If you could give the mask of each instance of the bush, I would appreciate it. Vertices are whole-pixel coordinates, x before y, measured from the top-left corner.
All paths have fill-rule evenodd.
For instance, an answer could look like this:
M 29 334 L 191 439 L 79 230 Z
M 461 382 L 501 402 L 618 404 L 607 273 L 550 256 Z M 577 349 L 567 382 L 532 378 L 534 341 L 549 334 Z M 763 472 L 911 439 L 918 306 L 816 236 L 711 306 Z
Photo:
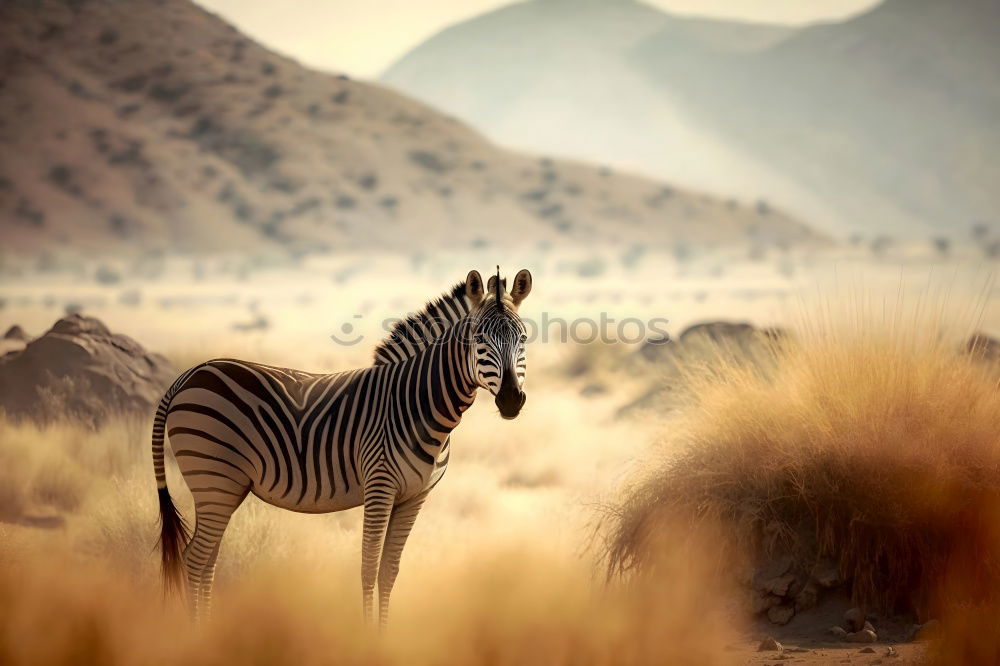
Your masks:
M 17 522 L 36 514 L 75 512 L 83 504 L 96 480 L 121 473 L 136 460 L 136 448 L 129 444 L 138 437 L 139 425 L 128 421 L 117 421 L 98 430 L 89 430 L 64 421 L 43 427 L 27 423 L 13 424 L 0 418 L 0 438 L 3 442 L 0 452 L 0 520 Z M 141 423 L 141 430 L 145 430 L 146 423 Z
M 672 428 L 677 449 L 627 493 L 611 515 L 607 559 L 612 574 L 644 569 L 655 551 L 663 520 L 681 517 L 721 523 L 728 531 L 730 548 L 761 558 L 778 552 L 791 553 L 806 567 L 820 558 L 835 560 L 856 602 L 866 607 L 929 616 L 964 603 L 1000 595 L 1000 474 L 1000 403 L 994 371 L 941 342 L 941 331 L 929 326 L 924 335 L 893 332 L 813 333 L 804 341 L 774 350 L 775 365 L 768 369 L 733 362 L 702 376 L 692 370 L 693 407 Z

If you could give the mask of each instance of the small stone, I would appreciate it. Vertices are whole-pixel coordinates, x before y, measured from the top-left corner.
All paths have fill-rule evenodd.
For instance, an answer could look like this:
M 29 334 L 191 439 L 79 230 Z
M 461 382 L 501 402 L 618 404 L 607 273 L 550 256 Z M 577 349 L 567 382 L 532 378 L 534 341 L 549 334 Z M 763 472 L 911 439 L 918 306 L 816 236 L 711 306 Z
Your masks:
M 811 576 L 821 587 L 830 588 L 837 586 L 841 583 L 840 575 L 837 566 L 828 560 L 821 560 L 814 568 Z
M 757 651 L 776 651 L 780 652 L 783 651 L 783 646 L 774 638 L 769 636 L 762 640 L 758 647 Z
M 874 654 L 875 652 L 874 648 L 873 648 L 869 646 L 869 647 L 862 648 L 858 653 Z
M 780 625 L 785 625 L 791 620 L 795 613 L 794 608 L 788 605 L 778 605 L 770 608 L 767 613 L 769 619 L 772 623 Z
M 918 625 L 913 639 L 920 641 L 931 640 L 941 637 L 941 623 L 937 620 L 933 619 L 921 625 Z
M 856 632 L 864 628 L 865 616 L 859 608 L 854 607 L 845 612 L 844 617 L 844 627 L 850 632 Z
M 864 630 L 848 633 L 845 638 L 846 642 L 861 643 L 872 643 L 877 640 L 877 636 L 875 632 L 865 629 Z
M 834 626 L 829 629 L 829 633 L 838 638 L 843 639 L 846 637 L 847 633 L 842 627 L 838 626 Z
M 889 646 L 885 654 L 886 657 L 896 657 L 898 656 L 898 652 L 896 650 L 893 646 Z

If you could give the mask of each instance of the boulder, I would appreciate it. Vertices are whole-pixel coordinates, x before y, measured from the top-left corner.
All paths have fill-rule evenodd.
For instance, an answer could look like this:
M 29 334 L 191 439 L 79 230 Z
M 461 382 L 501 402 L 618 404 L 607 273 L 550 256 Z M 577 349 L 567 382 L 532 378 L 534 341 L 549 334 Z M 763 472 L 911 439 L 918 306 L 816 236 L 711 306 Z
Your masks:
M 691 325 L 680 334 L 680 342 L 685 343 L 700 339 L 725 344 L 734 341 L 738 342 L 755 336 L 757 329 L 747 322 L 710 321 Z
M 862 630 L 866 620 L 865 615 L 859 608 L 855 607 L 846 611 L 844 615 L 844 627 L 850 632 L 856 632 Z
M 731 355 L 753 357 L 764 352 L 767 347 L 787 340 L 789 336 L 784 329 L 773 327 L 757 328 L 747 322 L 707 321 L 688 326 L 675 340 L 666 335 L 650 339 L 643 343 L 636 352 L 637 356 L 648 362 L 663 362 L 682 363 L 683 361 L 707 357 L 713 360 L 720 352 L 727 352 Z
M 776 595 L 782 597 L 788 595 L 789 589 L 795 581 L 796 577 L 794 573 L 789 573 L 776 577 L 763 581 L 760 589 L 764 592 Z
M 941 623 L 937 620 L 932 619 L 921 625 L 916 625 L 912 631 L 913 639 L 919 641 L 934 640 L 940 637 L 942 633 Z
M 30 338 L 22 328 L 20 325 L 15 324 L 7 330 L 3 337 L 4 340 L 11 340 L 23 342 L 27 342 Z
M 771 608 L 782 603 L 782 599 L 775 595 L 756 592 L 752 594 L 750 604 L 752 613 L 756 615 L 767 611 Z
M 835 637 L 841 639 L 846 638 L 848 632 L 839 626 L 834 626 L 829 629 L 829 633 Z
M 163 393 L 178 374 L 166 358 L 146 350 L 134 340 L 124 335 L 112 333 L 100 320 L 74 313 L 57 321 L 49 331 L 27 344 L 22 350 L 0 358 L 0 407 L 13 421 L 25 419 L 43 423 L 61 420 L 71 420 L 95 426 L 114 415 L 151 416 Z
M 820 591 L 820 586 L 813 580 L 807 582 L 794 598 L 794 605 L 796 612 L 800 612 L 812 609 L 817 605 Z
M 764 651 L 774 651 L 783 652 L 783 645 L 773 637 L 769 636 L 764 639 L 761 642 L 758 646 L 757 651 L 761 652 Z
M 791 620 L 795 613 L 795 611 L 793 607 L 789 605 L 778 605 L 770 608 L 767 613 L 769 621 L 775 624 L 781 625 L 785 625 Z
M 832 562 L 828 560 L 821 560 L 814 566 L 811 576 L 822 588 L 832 588 L 842 583 L 837 566 Z
M 1000 341 L 982 332 L 975 332 L 968 340 L 966 344 L 966 349 L 967 353 L 976 358 L 984 361 L 995 362 L 1000 359 Z
M 862 629 L 864 630 L 848 633 L 845 638 L 846 642 L 859 643 L 874 643 L 877 639 L 877 635 L 873 631 L 866 629 Z

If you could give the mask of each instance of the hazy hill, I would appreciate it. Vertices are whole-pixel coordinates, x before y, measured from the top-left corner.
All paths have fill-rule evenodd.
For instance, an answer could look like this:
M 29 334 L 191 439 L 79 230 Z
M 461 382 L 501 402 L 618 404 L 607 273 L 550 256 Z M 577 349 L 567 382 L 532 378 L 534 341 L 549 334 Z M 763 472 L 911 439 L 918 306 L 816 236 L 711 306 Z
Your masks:
M 723 135 L 818 194 L 842 218 L 893 231 L 967 230 L 973 222 L 996 220 L 1000 195 L 994 185 L 1000 177 L 1000 43 L 1000 4 L 992 0 L 960 0 L 951 4 L 927 0 L 889 0 L 866 14 L 844 22 L 805 28 L 765 50 L 739 57 L 721 53 L 699 53 L 700 75 L 692 77 L 689 63 L 677 61 L 677 33 L 665 29 L 638 48 L 636 60 L 650 78 L 682 100 L 690 112 L 706 119 Z
M 761 162 L 723 142 L 696 117 L 689 115 L 673 96 L 648 79 L 632 58 L 633 51 L 661 30 L 672 30 L 685 41 L 675 50 L 685 58 L 696 47 L 744 54 L 767 46 L 788 33 L 784 28 L 678 18 L 631 0 L 531 0 L 510 5 L 450 27 L 407 53 L 385 72 L 381 81 L 467 121 L 504 145 L 541 150 L 586 160 L 605 161 L 666 179 L 748 199 L 781 193 L 781 203 L 792 186 Z
M 531 0 L 502 8 L 444 30 L 404 56 L 384 74 L 383 81 L 469 121 L 503 143 L 515 146 L 536 145 L 554 153 L 610 162 L 715 192 L 768 197 L 834 233 L 938 234 L 997 219 L 1000 146 L 996 122 L 1000 89 L 1000 4 L 994 0 L 891 0 L 866 14 L 842 22 L 795 29 L 673 16 L 631 0 Z
M 183 0 L 58 1 L 0 3 L 0 223 L 5 249 L 36 249 L 62 246 L 85 249 L 315 249 L 381 246 L 408 249 L 415 247 L 627 241 L 665 244 L 685 241 L 744 242 L 750 233 L 784 242 L 814 237 L 805 227 L 772 209 L 742 206 L 591 166 L 520 155 L 498 149 L 460 122 L 379 86 L 310 71 L 255 44 L 216 17 Z

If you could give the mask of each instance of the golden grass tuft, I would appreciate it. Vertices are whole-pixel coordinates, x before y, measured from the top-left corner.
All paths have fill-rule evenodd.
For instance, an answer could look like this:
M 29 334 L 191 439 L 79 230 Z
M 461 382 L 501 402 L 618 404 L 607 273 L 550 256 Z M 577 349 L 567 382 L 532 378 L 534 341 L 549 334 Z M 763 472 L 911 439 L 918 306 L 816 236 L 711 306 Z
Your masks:
M 43 427 L 26 421 L 15 424 L 0 419 L 0 436 L 4 442 L 0 449 L 0 520 L 17 522 L 37 515 L 60 514 L 78 510 L 88 497 L 95 480 L 108 478 L 122 473 L 136 462 L 138 450 L 134 443 L 144 426 L 136 422 L 119 420 L 98 431 L 65 422 L 56 422 Z
M 256 568 L 250 575 L 221 587 L 213 620 L 198 627 L 188 622 L 180 605 L 163 602 L 152 575 L 128 576 L 106 564 L 62 551 L 4 553 L 7 564 L 0 572 L 0 663 L 9 664 L 298 664 L 460 665 L 600 664 L 735 663 L 735 656 L 720 649 L 736 636 L 720 612 L 713 586 L 690 559 L 672 558 L 667 568 L 673 577 L 657 587 L 595 586 L 582 561 L 535 545 L 511 543 L 485 545 L 471 556 L 441 556 L 438 567 L 421 571 L 418 585 L 400 590 L 389 632 L 381 636 L 361 625 L 355 571 L 296 558 Z
M 768 370 L 732 363 L 692 379 L 693 405 L 675 422 L 665 440 L 678 448 L 633 486 L 611 515 L 607 555 L 611 573 L 646 568 L 660 541 L 662 520 L 680 516 L 728 525 L 732 547 L 750 553 L 793 552 L 804 567 L 821 557 L 832 558 L 849 581 L 855 601 L 870 608 L 932 616 L 960 603 L 1000 594 L 1000 400 L 994 371 L 961 353 L 937 326 L 900 333 L 901 327 L 871 325 L 849 331 L 813 328 L 796 343 L 775 350 L 775 366 Z

